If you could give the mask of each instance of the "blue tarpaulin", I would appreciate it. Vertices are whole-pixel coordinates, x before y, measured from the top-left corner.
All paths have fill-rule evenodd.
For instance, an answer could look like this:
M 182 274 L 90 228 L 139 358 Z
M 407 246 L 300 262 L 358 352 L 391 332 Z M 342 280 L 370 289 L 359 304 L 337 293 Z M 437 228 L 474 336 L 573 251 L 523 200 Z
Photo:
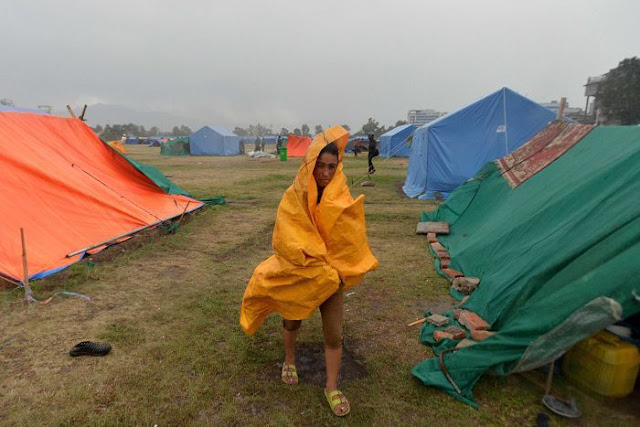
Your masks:
M 398 126 L 380 136 L 380 147 L 379 149 L 381 157 L 408 157 L 410 154 L 411 138 L 416 127 L 414 124 L 407 124 Z
M 219 155 L 223 156 L 240 154 L 240 150 L 239 146 L 240 138 L 225 128 L 218 126 L 205 126 L 190 135 L 190 155 Z
M 408 171 L 403 190 L 406 195 L 413 198 L 432 199 L 437 191 L 445 197 L 452 191 L 476 174 L 484 164 L 507 154 L 519 147 L 547 125 L 551 121 L 555 119 L 555 113 L 550 110 L 507 88 L 503 88 L 455 112 L 442 117 L 415 130 L 411 147 Z

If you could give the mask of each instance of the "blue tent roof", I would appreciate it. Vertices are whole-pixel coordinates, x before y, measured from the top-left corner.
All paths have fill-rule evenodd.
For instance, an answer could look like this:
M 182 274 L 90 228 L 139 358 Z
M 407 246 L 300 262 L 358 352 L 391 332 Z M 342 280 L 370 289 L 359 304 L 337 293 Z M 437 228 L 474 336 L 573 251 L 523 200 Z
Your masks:
M 411 137 L 416 127 L 414 124 L 407 124 L 398 126 L 380 136 L 380 147 L 379 149 L 381 157 L 407 157 L 410 155 Z
M 415 130 L 411 147 L 408 171 L 403 190 L 407 196 L 430 200 L 438 192 L 447 197 L 449 193 L 477 173 L 484 164 L 507 154 L 517 148 L 555 119 L 555 113 L 550 110 L 507 88 L 503 88 L 455 112 L 439 118 Z
M 232 132 L 227 129 L 227 128 L 220 126 L 204 126 L 213 130 L 217 133 L 223 136 L 237 136 Z
M 226 129 L 226 128 L 218 126 L 205 126 L 190 135 L 190 155 L 235 155 L 240 153 L 239 143 L 241 138 Z

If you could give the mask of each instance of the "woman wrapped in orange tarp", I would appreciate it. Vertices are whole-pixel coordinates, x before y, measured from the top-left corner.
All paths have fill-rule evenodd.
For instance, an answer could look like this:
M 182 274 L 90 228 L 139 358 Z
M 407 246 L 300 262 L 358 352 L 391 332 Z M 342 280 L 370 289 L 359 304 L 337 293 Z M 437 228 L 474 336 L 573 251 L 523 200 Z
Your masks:
M 282 370 L 282 380 L 291 386 L 299 383 L 295 363 L 295 343 L 302 320 L 310 317 L 318 307 L 321 312 L 325 345 L 326 380 L 325 395 L 334 415 L 344 416 L 351 410 L 347 398 L 336 388 L 342 354 L 343 292 L 363 281 L 365 274 L 377 267 L 377 261 L 371 252 L 366 235 L 363 194 L 354 200 L 350 193 L 343 170 L 342 160 L 349 134 L 343 127 L 335 126 L 317 135 L 311 144 L 293 183 L 286 191 L 279 205 L 273 236 L 274 254 L 256 268 L 244 294 L 239 322 L 247 334 L 253 335 L 269 313 L 278 312 L 283 318 L 283 338 L 285 349 L 285 359 Z

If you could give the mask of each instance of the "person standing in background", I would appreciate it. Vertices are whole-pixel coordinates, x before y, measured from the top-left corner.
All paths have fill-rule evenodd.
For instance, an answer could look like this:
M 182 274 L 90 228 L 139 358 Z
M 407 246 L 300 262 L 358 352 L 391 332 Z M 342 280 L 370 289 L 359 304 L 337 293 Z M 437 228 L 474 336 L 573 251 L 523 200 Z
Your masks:
M 377 147 L 377 142 L 373 133 L 368 135 L 369 140 L 368 155 L 368 174 L 372 174 L 376 172 L 376 170 L 372 162 L 373 158 L 379 155 L 379 151 Z

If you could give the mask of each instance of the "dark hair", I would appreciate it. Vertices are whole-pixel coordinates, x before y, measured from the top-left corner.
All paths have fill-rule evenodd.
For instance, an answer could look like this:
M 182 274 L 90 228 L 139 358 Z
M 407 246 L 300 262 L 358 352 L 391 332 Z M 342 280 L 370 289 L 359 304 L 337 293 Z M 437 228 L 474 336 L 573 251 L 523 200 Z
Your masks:
M 319 152 L 318 157 L 319 157 L 323 154 L 328 153 L 334 155 L 339 159 L 339 151 L 337 146 L 332 142 L 328 144 Z

